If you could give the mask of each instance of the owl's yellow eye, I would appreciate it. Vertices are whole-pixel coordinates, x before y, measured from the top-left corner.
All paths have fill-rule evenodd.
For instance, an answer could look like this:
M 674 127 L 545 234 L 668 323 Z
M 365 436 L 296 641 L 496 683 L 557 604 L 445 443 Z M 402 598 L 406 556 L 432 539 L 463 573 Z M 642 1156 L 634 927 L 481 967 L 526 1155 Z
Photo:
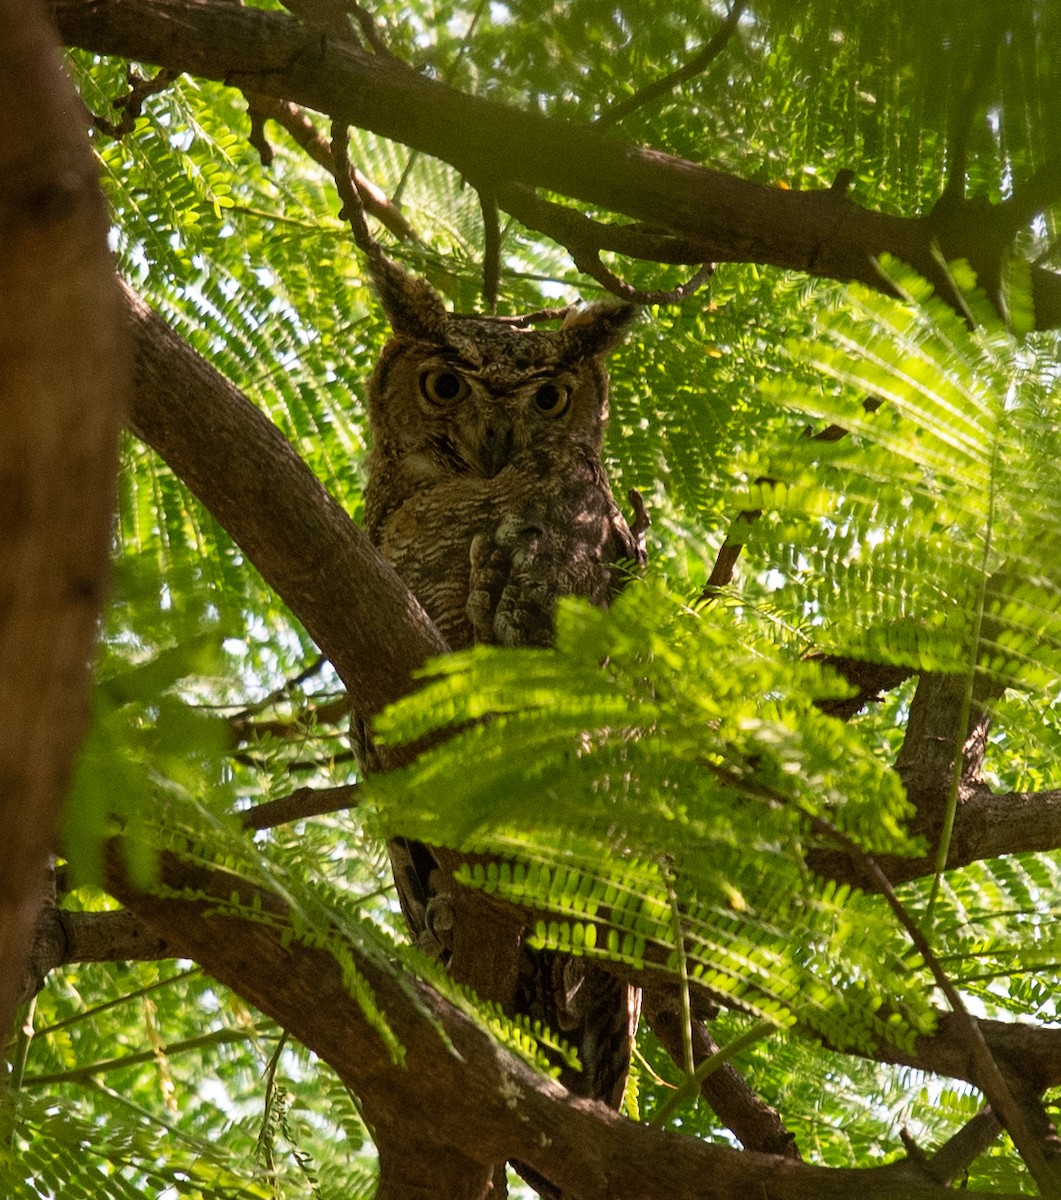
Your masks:
M 568 389 L 554 383 L 544 383 L 538 387 L 533 398 L 536 408 L 545 415 L 553 417 L 560 417 L 567 410 L 570 398 Z
M 427 402 L 437 406 L 451 406 L 463 400 L 469 394 L 469 387 L 466 380 L 456 372 L 444 369 L 424 372 L 420 379 L 420 389 Z

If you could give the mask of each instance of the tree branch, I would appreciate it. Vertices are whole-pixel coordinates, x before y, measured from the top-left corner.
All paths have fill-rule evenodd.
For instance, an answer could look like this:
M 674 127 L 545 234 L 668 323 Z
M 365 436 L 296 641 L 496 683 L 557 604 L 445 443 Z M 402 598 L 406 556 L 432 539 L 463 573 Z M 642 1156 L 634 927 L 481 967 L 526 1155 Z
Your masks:
M 130 912 L 83 912 L 63 910 L 50 903 L 44 906 L 39 918 L 25 972 L 19 1002 L 24 1003 L 37 994 L 51 971 L 61 966 L 74 963 L 128 961 L 152 961 L 174 956 L 167 943 Z
M 735 0 L 719 28 L 703 47 L 683 65 L 640 89 L 624 100 L 613 105 L 596 119 L 595 124 L 600 129 L 611 127 L 631 113 L 673 90 L 688 80 L 703 72 L 719 55 L 732 35 L 747 4 L 747 0 Z
M 763 263 L 844 281 L 859 280 L 877 289 L 885 286 L 872 261 L 887 252 L 912 266 L 947 294 L 934 239 L 938 238 L 945 257 L 956 249 L 986 278 L 998 275 L 996 239 L 971 237 L 964 226 L 867 211 L 833 188 L 808 193 L 765 186 L 605 136 L 599 130 L 573 125 L 460 92 L 421 76 L 395 60 L 359 50 L 345 40 L 332 40 L 282 14 L 237 6 L 214 0 L 53 0 L 52 9 L 65 42 L 99 53 L 129 57 L 298 103 L 448 161 L 469 178 L 543 188 L 635 218 L 707 247 L 706 261 Z M 1033 271 L 1039 327 L 1061 325 L 1061 277 L 1036 267 Z M 981 235 L 995 213 L 989 208 L 979 226 Z
M 947 860 L 947 870 L 1007 854 L 1056 850 L 1061 848 L 1061 791 L 1046 791 L 1035 793 L 994 793 L 980 789 L 960 799 Z M 934 869 L 934 854 L 913 858 L 880 855 L 877 860 L 892 883 L 897 884 L 930 875 Z M 808 855 L 808 863 L 818 874 L 844 882 L 859 882 L 847 856 L 835 851 L 814 851 Z M 943 792 L 929 806 L 942 806 L 947 793 Z
M 969 1121 L 926 1160 L 926 1168 L 933 1177 L 948 1185 L 964 1172 L 975 1160 L 1001 1134 L 1002 1126 L 988 1105 Z
M 300 788 L 286 796 L 256 805 L 240 813 L 242 824 L 247 830 L 261 830 L 294 821 L 350 809 L 360 803 L 362 796 L 361 786 L 356 783 L 326 788 Z
M 334 170 L 330 143 L 317 128 L 309 117 L 295 104 L 253 91 L 247 91 L 248 111 L 252 121 L 270 119 L 281 125 L 301 148 L 316 162 L 330 173 Z M 399 239 L 417 241 L 417 234 L 397 205 L 390 201 L 384 192 L 354 167 L 350 167 L 351 177 L 366 211 L 377 219 Z M 263 154 L 262 147 L 258 145 L 259 153 Z
M 128 93 L 115 99 L 111 107 L 122 112 L 119 122 L 114 122 L 98 114 L 92 114 L 92 121 L 95 128 L 113 138 L 118 139 L 133 131 L 147 99 L 169 87 L 178 76 L 174 73 L 164 69 L 151 79 L 142 78 L 131 65 L 127 70 L 127 81 L 130 89 Z
M 97 1061 L 63 1071 L 25 1076 L 21 1085 L 26 1088 L 40 1087 L 72 1082 L 87 1083 L 102 1075 L 134 1065 L 151 1062 L 158 1056 L 153 1048 L 145 1051 L 129 1053 L 112 1059 Z M 221 1029 L 166 1045 L 165 1050 L 167 1057 L 220 1045 L 246 1042 L 260 1035 L 245 1029 Z
M 278 429 L 129 289 L 123 291 L 136 354 L 131 422 L 133 430 L 155 449 L 233 537 L 269 585 L 282 597 L 335 667 L 351 695 L 355 714 L 366 720 L 411 689 L 413 673 L 430 657 L 445 651 L 445 643 L 412 594 L 306 466 Z
M 601 1200 L 621 1194 L 625 1200 L 653 1200 L 660 1195 L 701 1195 L 706 1178 L 718 1200 L 740 1200 L 763 1193 L 773 1200 L 839 1200 L 857 1194 L 869 1200 L 944 1200 L 951 1194 L 911 1163 L 861 1170 L 816 1167 L 720 1146 L 634 1124 L 598 1103 L 574 1098 L 498 1046 L 489 1034 L 422 983 L 401 978 L 349 943 L 343 947 L 404 1051 L 400 1064 L 393 1059 L 378 1031 L 349 993 L 335 958 L 284 934 L 288 913 L 277 899 L 228 874 L 183 863 L 167 852 L 161 865 L 164 886 L 185 892 L 182 897 L 165 899 L 136 891 L 117 869 L 109 887 L 132 909 L 151 922 L 183 955 L 194 959 L 329 1062 L 362 1103 L 369 1124 L 381 1142 L 381 1196 L 406 1199 L 422 1194 L 425 1177 L 436 1195 L 486 1197 L 488 1166 L 479 1171 L 480 1191 L 468 1185 L 476 1165 L 515 1158 L 531 1166 L 572 1197 Z M 399 1158 L 390 1134 L 397 1120 L 405 1159 Z
M 938 834 L 951 784 L 959 738 L 959 722 L 966 679 L 960 675 L 926 673 L 921 676 L 913 698 L 903 743 L 895 764 L 908 796 L 917 809 L 916 828 L 934 836 Z M 959 796 L 966 795 L 975 787 L 985 749 L 991 714 L 978 704 L 969 715 L 969 726 L 960 736 L 962 760 Z

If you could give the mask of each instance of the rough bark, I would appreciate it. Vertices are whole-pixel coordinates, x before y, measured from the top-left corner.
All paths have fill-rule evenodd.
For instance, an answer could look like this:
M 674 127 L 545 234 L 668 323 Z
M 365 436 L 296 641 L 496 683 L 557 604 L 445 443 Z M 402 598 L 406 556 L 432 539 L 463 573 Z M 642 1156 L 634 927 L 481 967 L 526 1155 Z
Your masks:
M 0 205 L 0 569 L 0 1036 L 9 1028 L 43 894 L 47 858 L 56 845 L 60 805 L 87 716 L 89 663 L 104 590 L 125 371 L 120 310 L 107 241 L 107 219 L 79 106 L 60 66 L 56 42 L 36 1 L 0 0 Z
M 52 8 L 64 42 L 99 53 L 122 56 L 227 83 L 243 90 L 300 104 L 445 160 L 496 195 L 506 183 L 540 188 L 645 222 L 695 244 L 697 258 L 771 264 L 820 277 L 884 286 L 871 260 L 885 251 L 909 263 L 947 292 L 950 287 L 939 271 L 935 245 L 950 257 L 966 256 L 986 281 L 1000 277 L 999 253 L 1012 240 L 1012 213 L 1001 207 L 952 205 L 929 217 L 901 217 L 866 210 L 837 189 L 804 192 L 768 187 L 625 142 L 587 126 L 574 125 L 462 93 L 420 75 L 392 57 L 365 52 L 352 42 L 282 14 L 237 7 L 220 0 L 54 0 Z M 1061 277 L 1036 266 L 1033 270 L 1037 321 L 1043 329 L 1061 324 Z M 1057 198 L 1057 180 L 1049 175 L 1042 187 L 1046 200 Z
M 284 937 L 286 913 L 278 900 L 225 873 L 186 864 L 166 854 L 162 876 L 167 887 L 186 890 L 187 899 L 160 898 L 135 891 L 116 867 L 108 885 L 128 906 L 151 923 L 179 954 L 192 958 L 284 1026 L 328 1062 L 359 1097 L 371 1129 L 384 1134 L 399 1114 L 411 1161 L 433 1163 L 424 1189 L 402 1164 L 383 1154 L 381 1195 L 393 1200 L 431 1196 L 486 1197 L 491 1161 L 516 1158 L 553 1179 L 572 1200 L 650 1200 L 669 1195 L 731 1200 L 760 1195 L 776 1200 L 839 1200 L 858 1193 L 870 1200 L 942 1200 L 953 1193 L 926 1178 L 914 1161 L 861 1170 L 808 1166 L 780 1156 L 732 1149 L 636 1124 L 598 1103 L 575 1098 L 498 1046 L 491 1036 L 423 983 L 402 978 L 355 946 L 345 946 L 404 1050 L 400 1062 L 394 1060 L 377 1031 L 345 988 L 335 957 Z M 1061 1041 L 1043 1036 L 1042 1058 L 1037 1078 L 1061 1079 Z M 230 907 L 233 895 L 248 908 L 256 900 L 259 914 L 248 920 Z M 940 1052 L 960 1065 L 961 1045 Z M 262 912 L 276 918 L 277 926 L 262 920 Z
M 227 380 L 195 352 L 128 288 L 122 289 L 135 352 L 134 387 L 130 418 L 132 429 L 163 458 L 234 539 L 269 585 L 280 595 L 333 664 L 351 695 L 355 714 L 365 720 L 410 690 L 412 673 L 429 657 L 446 651 L 445 643 L 409 590 L 303 462 L 279 430 Z
M 39 992 L 50 972 L 61 966 L 74 963 L 158 960 L 173 957 L 173 950 L 153 930 L 131 912 L 121 910 L 114 912 L 85 912 L 65 910 L 47 902 L 38 919 L 18 1001 L 26 1002 Z

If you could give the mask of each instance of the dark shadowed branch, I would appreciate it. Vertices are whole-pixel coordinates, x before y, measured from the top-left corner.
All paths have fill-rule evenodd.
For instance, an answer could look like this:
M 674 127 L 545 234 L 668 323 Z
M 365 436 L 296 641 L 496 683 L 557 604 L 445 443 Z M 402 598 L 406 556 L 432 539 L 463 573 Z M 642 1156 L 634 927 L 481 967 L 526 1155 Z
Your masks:
M 597 129 L 567 123 L 463 93 L 426 78 L 391 57 L 369 53 L 343 37 L 329 38 L 283 14 L 235 6 L 216 0 L 53 0 L 52 9 L 65 42 L 102 54 L 118 55 L 197 75 L 310 108 L 449 162 L 470 179 L 540 188 L 644 222 L 706 248 L 701 261 L 763 263 L 842 281 L 858 280 L 878 289 L 884 285 L 872 261 L 887 252 L 946 289 L 937 256 L 966 257 L 984 280 L 1000 276 L 1000 253 L 1009 247 L 997 237 L 994 208 L 962 205 L 945 220 L 898 216 L 864 209 L 836 188 L 807 192 L 770 187 L 607 136 Z M 1061 325 L 1061 277 L 1037 267 L 1033 271 L 1037 323 L 1044 328 Z
M 184 897 L 162 898 L 137 892 L 116 869 L 109 887 L 174 946 L 269 1015 L 326 1060 L 359 1097 L 381 1144 L 381 1196 L 437 1195 L 483 1197 L 489 1184 L 488 1163 L 515 1158 L 548 1175 L 568 1194 L 595 1200 L 621 1194 L 628 1200 L 653 1200 L 660 1195 L 696 1195 L 708 1178 L 717 1200 L 740 1200 L 763 1192 L 775 1200 L 838 1200 L 857 1193 L 869 1200 L 942 1200 L 950 1194 L 911 1160 L 887 1167 L 858 1170 L 815 1167 L 771 1155 L 735 1150 L 639 1125 L 594 1102 L 574 1098 L 496 1044 L 490 1035 L 424 984 L 399 978 L 350 945 L 344 949 L 373 994 L 403 1052 L 399 1062 L 346 989 L 337 961 L 323 949 L 304 946 L 285 935 L 286 912 L 276 897 L 255 891 L 233 875 L 183 863 L 168 853 L 163 860 L 163 882 Z M 388 1136 L 400 1116 L 402 1137 Z

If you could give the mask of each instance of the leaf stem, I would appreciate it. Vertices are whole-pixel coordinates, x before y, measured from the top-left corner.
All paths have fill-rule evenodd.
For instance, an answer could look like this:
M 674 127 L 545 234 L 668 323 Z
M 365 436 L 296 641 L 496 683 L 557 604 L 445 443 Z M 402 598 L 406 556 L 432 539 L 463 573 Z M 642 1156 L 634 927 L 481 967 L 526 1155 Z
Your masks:
M 770 1035 L 778 1027 L 773 1022 L 761 1020 L 702 1061 L 699 1065 L 659 1108 L 649 1121 L 649 1125 L 663 1125 L 681 1105 L 698 1093 L 703 1082 L 719 1068 L 750 1046 Z

